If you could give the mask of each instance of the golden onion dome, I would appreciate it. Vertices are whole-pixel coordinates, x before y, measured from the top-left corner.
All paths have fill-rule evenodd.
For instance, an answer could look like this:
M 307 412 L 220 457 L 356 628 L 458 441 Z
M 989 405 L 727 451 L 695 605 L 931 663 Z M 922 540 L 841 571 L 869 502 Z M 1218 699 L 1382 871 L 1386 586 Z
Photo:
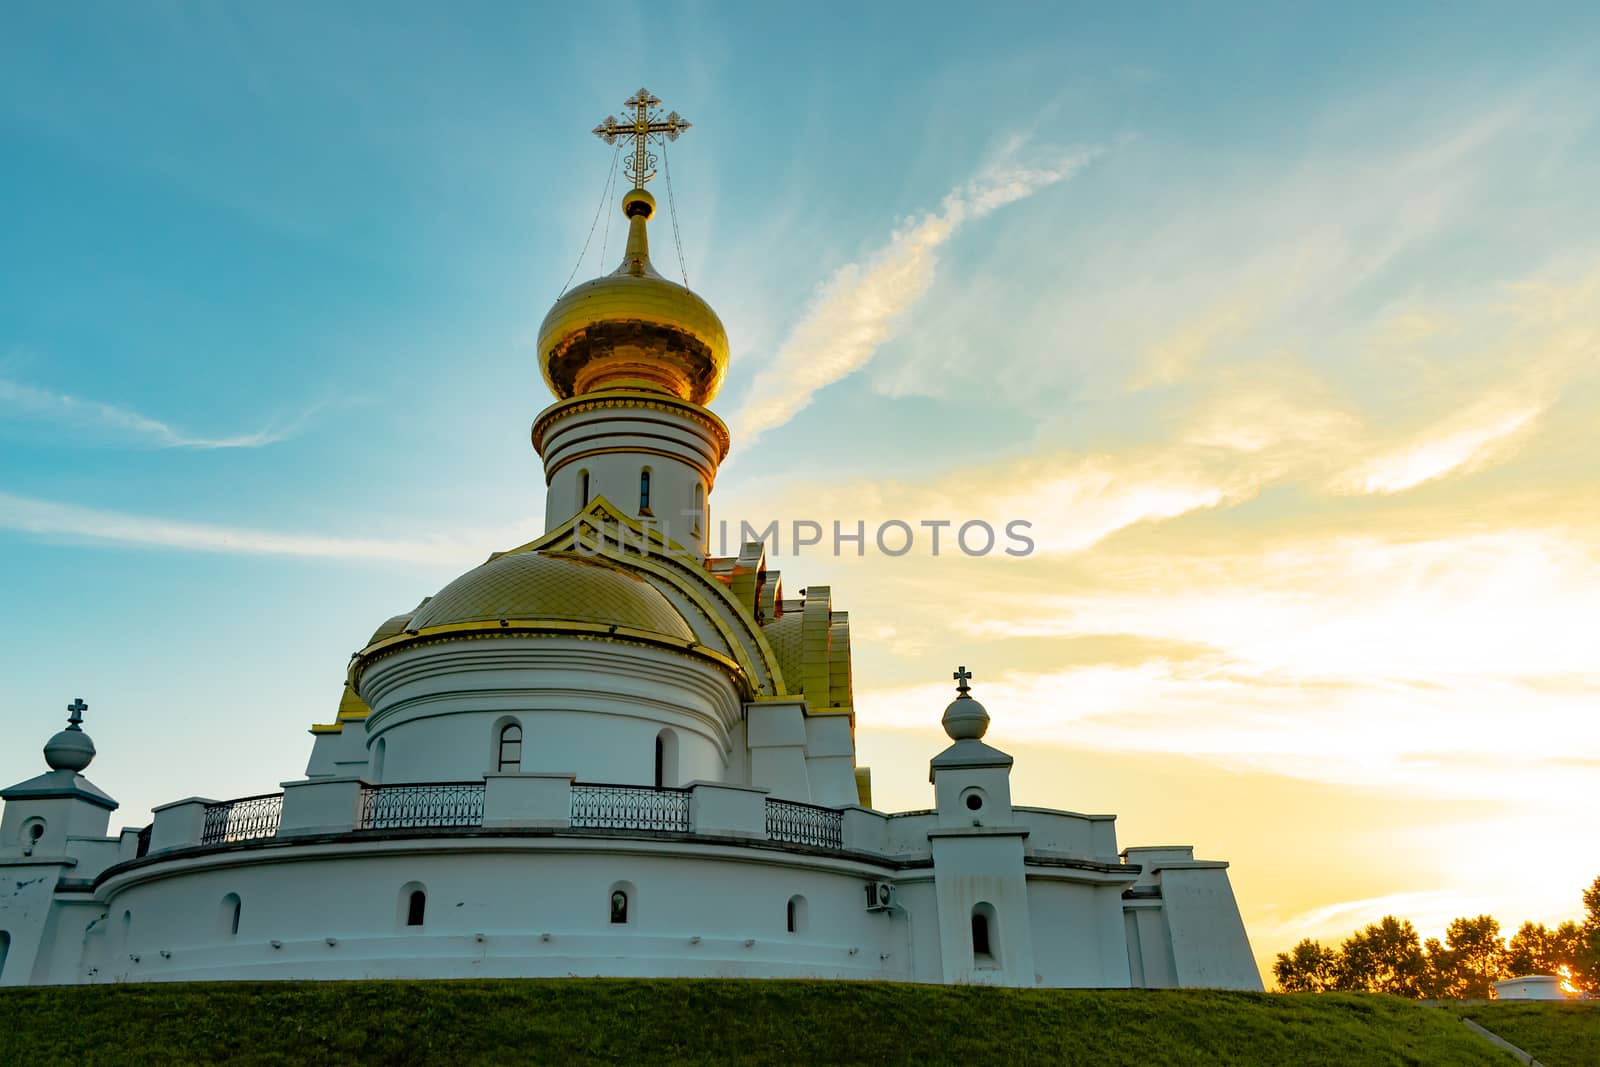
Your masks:
M 728 370 L 729 346 L 724 326 L 709 305 L 692 291 L 661 276 L 650 264 L 646 223 L 656 210 L 653 196 L 640 187 L 623 196 L 622 209 L 630 224 L 623 263 L 612 273 L 579 285 L 562 296 L 547 314 L 539 330 L 538 349 L 542 373 L 549 388 L 561 400 L 601 390 L 628 389 L 663 393 L 704 406 L 718 393 Z
M 454 580 L 422 605 L 406 625 L 407 632 L 474 623 L 555 621 L 598 624 L 635 630 L 681 640 L 694 640 L 694 632 L 665 596 L 643 579 L 604 564 L 570 557 L 523 551 L 497 556 Z

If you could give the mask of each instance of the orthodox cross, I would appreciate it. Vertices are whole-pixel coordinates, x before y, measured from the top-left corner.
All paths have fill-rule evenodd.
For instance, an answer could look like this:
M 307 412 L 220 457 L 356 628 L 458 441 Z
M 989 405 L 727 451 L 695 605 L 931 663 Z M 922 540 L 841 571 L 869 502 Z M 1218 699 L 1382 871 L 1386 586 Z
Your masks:
M 642 87 L 623 104 L 633 112 L 631 119 L 620 122 L 615 115 L 610 115 L 591 132 L 610 145 L 623 138 L 633 137 L 632 155 L 625 164 L 625 173 L 639 189 L 654 176 L 655 155 L 647 150 L 651 138 L 675 141 L 681 133 L 691 128 L 691 123 L 672 110 L 663 116 L 658 110 L 661 100 Z
M 973 675 L 962 665 L 953 673 L 953 677 L 958 683 L 958 693 L 963 697 L 968 696 L 970 688 L 968 684 Z
M 67 706 L 70 713 L 69 720 L 69 729 L 80 730 L 83 719 L 82 713 L 87 710 L 88 706 L 80 697 L 75 699 L 73 703 Z

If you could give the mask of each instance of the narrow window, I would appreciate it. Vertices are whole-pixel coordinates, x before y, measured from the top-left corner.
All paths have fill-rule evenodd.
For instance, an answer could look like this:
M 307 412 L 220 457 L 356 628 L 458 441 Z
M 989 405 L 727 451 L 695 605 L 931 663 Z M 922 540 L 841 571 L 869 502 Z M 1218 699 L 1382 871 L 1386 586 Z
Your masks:
M 704 485 L 698 482 L 695 487 L 693 525 L 692 533 L 697 536 L 701 533 L 704 520 Z
M 655 739 L 653 780 L 656 789 L 677 787 L 679 780 L 678 757 L 678 740 L 675 732 L 669 728 L 659 731 Z
M 6 961 L 9 951 L 11 939 L 9 932 L 5 931 L 0 931 L 0 977 L 3 977 Z
M 426 902 L 426 893 L 419 889 L 411 892 L 408 899 L 407 920 L 405 925 L 417 927 L 424 925 Z
M 590 498 L 590 473 L 585 469 L 579 471 L 579 496 L 578 505 L 580 510 L 587 506 Z
M 520 772 L 522 741 L 522 731 L 520 725 L 513 723 L 505 725 L 500 731 L 498 751 L 497 769 L 502 772 Z
M 640 475 L 640 500 L 639 509 L 642 514 L 650 514 L 651 504 L 651 472 L 649 468 L 643 468 Z
M 788 933 L 798 933 L 804 929 L 806 921 L 806 899 L 800 895 L 794 895 L 788 901 L 786 907 L 786 928 Z
M 224 933 L 229 936 L 236 936 L 239 931 L 242 907 L 241 899 L 237 894 L 229 893 L 222 900 L 220 920 L 220 925 Z
M 380 738 L 374 747 L 372 762 L 372 782 L 382 783 L 386 756 L 386 739 Z
M 611 895 L 610 902 L 610 923 L 615 924 L 626 924 L 628 920 L 628 894 L 621 890 L 614 890 Z
M 1000 967 L 998 948 L 999 943 L 997 917 L 994 907 L 986 902 L 980 902 L 973 908 L 971 916 L 972 947 L 975 967 L 990 969 Z
M 975 911 L 971 920 L 973 948 L 975 956 L 990 956 L 991 952 L 989 922 L 986 915 Z

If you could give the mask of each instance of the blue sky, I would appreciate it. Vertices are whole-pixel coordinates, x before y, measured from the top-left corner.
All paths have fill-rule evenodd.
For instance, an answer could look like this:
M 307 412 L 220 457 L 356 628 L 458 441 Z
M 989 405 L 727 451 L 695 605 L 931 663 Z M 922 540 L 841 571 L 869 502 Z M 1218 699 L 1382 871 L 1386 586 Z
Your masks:
M 1600 18 L 1586 5 L 1067 6 L 761 5 L 150 5 L 15 8 L 0 50 L 0 572 L 16 622 L 0 663 L 0 780 L 26 778 L 72 696 L 89 700 L 98 781 L 123 801 L 126 823 L 175 795 L 265 792 L 303 769 L 307 724 L 332 712 L 347 655 L 376 627 L 484 556 L 541 530 L 542 482 L 527 425 L 548 400 L 532 352 L 535 329 L 584 248 L 611 154 L 586 131 L 643 83 L 696 124 L 669 157 L 689 279 L 728 323 L 735 361 L 716 408 L 740 433 L 712 503 L 725 516 L 982 513 L 1033 519 L 1048 535 L 1029 561 L 787 560 L 789 585 L 827 579 L 854 619 L 861 736 L 886 804 L 919 807 L 950 665 L 974 665 L 1001 736 L 1048 767 L 1028 802 L 1125 812 L 1124 841 L 1183 836 L 1229 858 L 1260 950 L 1395 908 L 1553 916 L 1596 872 L 1576 861 L 1536 886 L 1473 874 L 1474 843 L 1496 825 L 1600 845 L 1600 824 L 1556 795 L 1493 816 L 1466 795 L 1576 788 L 1600 766 L 1593 653 L 1565 649 L 1600 578 L 1595 431 L 1600 189 Z M 1317 852 L 1411 866 L 1335 884 L 1270 872 L 1282 839 L 1252 826 L 1249 806 L 1205 822 L 1177 818 L 1226 782 L 1304 800 L 1309 819 L 1401 806 L 1413 814 L 1375 847 L 1369 824 L 1328 831 Z M 1559 743 L 1576 767 L 1553 772 L 1536 745 L 1507 762 L 1496 711 Z M 617 219 L 595 234 L 578 279 L 610 269 L 621 239 Z M 657 266 L 676 264 L 664 213 L 653 233 Z M 1322 753 L 1372 723 L 1371 751 Z

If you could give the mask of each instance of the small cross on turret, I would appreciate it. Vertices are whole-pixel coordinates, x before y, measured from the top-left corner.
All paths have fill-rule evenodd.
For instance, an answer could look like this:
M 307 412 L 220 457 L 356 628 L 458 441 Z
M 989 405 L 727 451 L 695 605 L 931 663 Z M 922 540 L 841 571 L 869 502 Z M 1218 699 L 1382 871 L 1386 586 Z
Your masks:
M 68 729 L 81 732 L 81 724 L 83 720 L 83 713 L 89 706 L 80 698 L 75 698 L 74 702 L 67 706 L 70 713 Z
M 968 683 L 973 676 L 962 664 L 953 674 L 953 678 L 958 682 L 957 690 L 961 697 L 968 697 L 970 688 Z

